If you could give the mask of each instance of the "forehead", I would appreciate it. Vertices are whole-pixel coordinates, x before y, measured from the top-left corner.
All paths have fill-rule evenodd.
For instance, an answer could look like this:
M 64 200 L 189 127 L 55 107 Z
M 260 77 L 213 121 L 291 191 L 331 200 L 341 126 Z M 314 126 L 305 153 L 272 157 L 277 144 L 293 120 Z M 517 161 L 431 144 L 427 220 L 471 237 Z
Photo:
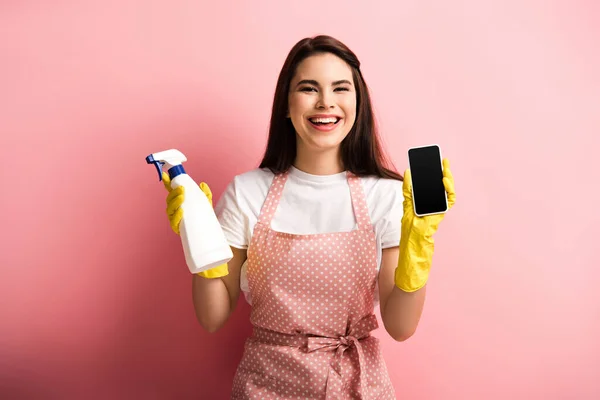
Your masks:
M 352 71 L 349 65 L 342 59 L 330 53 L 323 53 L 310 56 L 302 61 L 297 67 L 295 75 L 291 82 L 307 79 L 315 80 L 321 83 L 331 83 L 329 82 L 345 79 L 352 82 Z

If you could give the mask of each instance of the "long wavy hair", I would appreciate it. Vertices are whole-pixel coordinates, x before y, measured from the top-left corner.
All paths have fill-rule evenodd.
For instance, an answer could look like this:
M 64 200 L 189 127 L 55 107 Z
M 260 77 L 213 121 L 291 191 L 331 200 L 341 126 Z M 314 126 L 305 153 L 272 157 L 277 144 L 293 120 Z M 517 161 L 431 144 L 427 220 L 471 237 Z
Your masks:
M 274 96 L 267 145 L 264 155 L 259 167 L 269 169 L 274 173 L 280 173 L 289 169 L 296 157 L 296 133 L 290 118 L 286 116 L 288 108 L 288 95 L 290 84 L 296 72 L 297 67 L 303 60 L 312 55 L 326 52 L 337 56 L 346 62 L 351 68 L 357 95 L 356 121 L 350 131 L 341 144 L 341 157 L 344 168 L 359 176 L 367 176 L 372 175 L 384 178 L 403 180 L 402 176 L 397 172 L 382 148 L 368 89 L 360 69 L 360 62 L 354 53 L 344 44 L 331 36 L 321 35 L 311 38 L 305 38 L 296 43 L 289 53 L 279 74 Z

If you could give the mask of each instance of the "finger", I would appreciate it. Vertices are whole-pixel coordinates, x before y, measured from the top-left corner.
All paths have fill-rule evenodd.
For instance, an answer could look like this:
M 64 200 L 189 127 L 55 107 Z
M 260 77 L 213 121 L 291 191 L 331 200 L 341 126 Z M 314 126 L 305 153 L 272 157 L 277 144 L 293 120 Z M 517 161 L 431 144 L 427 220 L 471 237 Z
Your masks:
M 183 213 L 181 209 L 177 209 L 172 216 L 169 217 L 170 223 L 170 225 L 174 233 L 178 235 L 180 234 L 179 227 L 181 219 L 182 219 Z
M 450 178 L 446 177 L 443 178 L 443 183 L 447 193 L 448 200 L 448 204 L 449 208 L 453 206 L 455 202 L 456 196 L 455 194 L 454 183 Z
M 166 210 L 169 217 L 173 216 L 180 208 L 183 203 L 184 199 L 184 196 L 180 195 L 178 196 L 174 196 L 171 200 L 167 205 L 167 209 Z
M 166 189 L 166 190 L 170 192 L 172 189 L 170 185 L 171 183 L 169 175 L 165 172 L 163 171 L 161 175 L 163 184 Z
M 167 196 L 166 199 L 167 204 L 169 204 L 173 202 L 173 200 L 177 197 L 181 197 L 183 200 L 183 196 L 185 192 L 185 190 L 183 186 L 179 186 L 174 189 L 171 190 Z
M 212 198 L 212 193 L 209 187 L 205 182 L 201 182 L 200 184 L 200 188 L 204 193 L 207 197 L 211 206 L 213 205 Z
M 455 203 L 455 188 L 453 175 L 450 168 L 450 163 L 448 159 L 444 157 L 443 162 L 443 177 L 444 185 L 448 194 L 449 207 Z
M 443 162 L 443 176 L 448 178 L 453 181 L 454 179 L 450 168 L 450 164 L 448 159 L 444 159 Z
M 406 198 L 412 199 L 412 179 L 410 169 L 406 169 L 404 173 L 403 186 L 403 194 L 406 200 Z
M 411 175 L 410 170 L 406 169 L 404 173 L 403 186 L 402 185 L 403 191 L 403 198 L 404 198 L 403 202 L 404 216 L 411 215 L 413 207 L 412 196 L 412 179 Z

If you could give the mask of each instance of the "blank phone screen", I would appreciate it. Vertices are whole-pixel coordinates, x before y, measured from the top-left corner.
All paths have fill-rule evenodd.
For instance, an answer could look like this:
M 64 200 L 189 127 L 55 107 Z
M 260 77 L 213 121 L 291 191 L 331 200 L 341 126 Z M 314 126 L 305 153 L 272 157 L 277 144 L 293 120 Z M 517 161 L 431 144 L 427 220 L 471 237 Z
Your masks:
M 438 146 L 426 146 L 424 147 L 409 149 L 408 154 L 413 190 L 413 200 L 416 214 L 420 215 L 445 212 L 447 208 L 446 195 L 443 183 L 443 174 L 440 154 L 440 150 Z

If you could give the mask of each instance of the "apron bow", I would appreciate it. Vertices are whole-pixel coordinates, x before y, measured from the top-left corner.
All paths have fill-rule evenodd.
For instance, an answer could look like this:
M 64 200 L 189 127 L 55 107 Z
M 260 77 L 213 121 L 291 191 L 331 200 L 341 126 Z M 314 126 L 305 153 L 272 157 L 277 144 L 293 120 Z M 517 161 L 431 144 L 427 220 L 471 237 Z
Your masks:
M 366 366 L 361 341 L 370 336 L 370 332 L 378 327 L 377 321 L 374 314 L 370 314 L 353 326 L 351 326 L 346 336 L 336 337 L 308 336 L 306 351 L 310 353 L 316 351 L 335 351 L 335 354 L 331 363 L 330 363 L 326 386 L 326 400 L 334 399 L 338 399 L 338 394 L 344 387 L 341 368 L 341 363 L 344 352 L 348 350 L 356 349 L 358 355 L 359 367 L 360 389 L 359 387 L 358 398 L 363 398 L 362 393 L 367 386 L 366 376 L 363 372 Z

